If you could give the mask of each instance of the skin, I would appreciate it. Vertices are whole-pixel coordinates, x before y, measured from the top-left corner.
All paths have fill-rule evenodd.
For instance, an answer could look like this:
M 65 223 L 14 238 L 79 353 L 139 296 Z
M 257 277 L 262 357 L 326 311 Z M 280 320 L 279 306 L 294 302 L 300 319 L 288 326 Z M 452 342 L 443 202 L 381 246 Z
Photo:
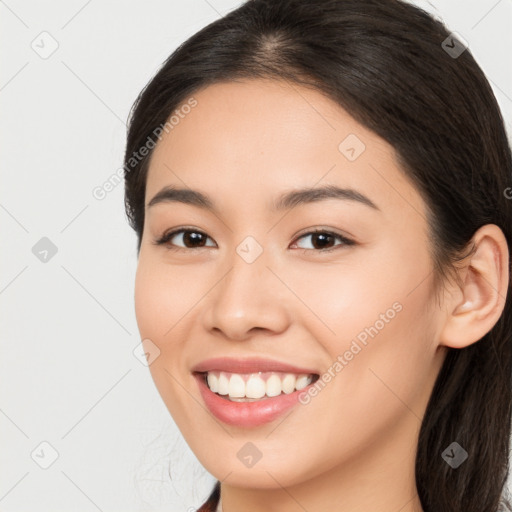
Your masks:
M 414 476 L 415 453 L 421 420 L 448 347 L 462 348 L 478 340 L 495 325 L 504 307 L 508 277 L 508 251 L 502 232 L 494 225 L 483 226 L 474 237 L 479 249 L 461 270 L 464 288 L 448 282 L 439 303 L 435 298 L 424 200 L 398 167 L 393 148 L 317 91 L 278 81 L 255 80 L 214 84 L 194 94 L 198 104 L 156 145 L 147 177 L 146 204 L 167 184 L 201 190 L 218 206 L 218 215 L 189 204 L 166 202 L 147 208 L 135 284 L 136 317 L 142 339 L 150 339 L 161 352 L 149 367 L 158 391 L 185 439 L 204 467 L 220 481 L 223 510 L 265 511 L 421 512 Z M 260 356 L 326 372 L 362 330 L 373 325 L 396 301 L 403 307 L 307 405 L 300 404 L 274 422 L 249 429 L 222 424 L 206 409 L 190 369 L 200 361 L 215 356 Z M 379 211 L 355 201 L 329 199 L 296 207 L 287 212 L 271 212 L 270 201 L 291 188 L 330 185 L 353 188 L 372 199 Z M 178 233 L 166 246 L 153 243 L 167 231 L 182 226 L 208 235 L 202 244 L 191 245 Z M 356 245 L 344 245 L 335 237 L 327 247 L 336 247 L 327 254 L 309 233 L 315 227 L 353 239 Z M 355 134 L 367 147 L 357 159 L 350 162 L 337 146 L 350 134 Z M 235 252 L 238 245 L 250 234 L 264 250 L 254 262 L 248 263 Z M 263 456 L 253 467 L 245 467 L 236 454 L 247 442 L 254 443 Z

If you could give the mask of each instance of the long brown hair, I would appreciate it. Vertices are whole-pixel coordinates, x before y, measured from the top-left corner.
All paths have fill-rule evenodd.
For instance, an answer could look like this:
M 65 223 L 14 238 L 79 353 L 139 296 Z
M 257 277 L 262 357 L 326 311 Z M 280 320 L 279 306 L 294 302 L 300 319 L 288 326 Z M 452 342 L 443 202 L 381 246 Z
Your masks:
M 417 7 L 398 0 L 250 0 L 193 35 L 172 53 L 137 98 L 131 113 L 125 157 L 125 200 L 127 216 L 137 235 L 139 251 L 144 223 L 144 201 L 148 164 L 152 152 L 135 161 L 133 155 L 151 139 L 155 139 L 155 129 L 164 125 L 174 111 L 196 91 L 216 82 L 245 78 L 274 78 L 314 88 L 334 100 L 362 124 L 394 146 L 405 174 L 410 178 L 427 204 L 432 254 L 438 284 L 456 273 L 456 263 L 468 248 L 468 242 L 479 227 L 492 222 L 502 229 L 511 253 L 512 239 L 512 203 L 505 191 L 512 191 L 512 157 L 500 110 L 489 83 L 470 52 L 454 39 L 444 24 Z M 436 382 L 422 422 L 415 466 L 417 488 L 424 512 L 496 512 L 508 474 L 512 397 L 512 297 L 510 282 L 504 312 L 492 330 L 479 341 L 463 349 L 450 349 Z M 441 453 L 455 440 L 470 456 L 455 470 L 443 460 Z M 220 495 L 218 482 L 205 507 L 215 506 Z

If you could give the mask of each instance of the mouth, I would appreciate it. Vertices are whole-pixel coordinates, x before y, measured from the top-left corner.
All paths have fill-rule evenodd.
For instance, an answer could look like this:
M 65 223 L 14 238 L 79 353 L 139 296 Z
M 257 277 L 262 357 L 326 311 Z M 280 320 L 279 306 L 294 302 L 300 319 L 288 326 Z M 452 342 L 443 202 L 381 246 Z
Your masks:
M 228 425 L 245 428 L 253 428 L 261 426 L 275 420 L 294 407 L 301 403 L 299 398 L 301 393 L 307 393 L 309 388 L 318 380 L 320 374 L 297 374 L 277 372 L 256 372 L 248 374 L 231 373 L 226 371 L 213 370 L 204 372 L 193 372 L 204 404 L 209 411 L 219 420 Z
M 252 402 L 265 400 L 283 395 L 288 395 L 301 390 L 314 383 L 319 379 L 319 375 L 314 373 L 308 374 L 298 374 L 286 372 L 271 371 L 267 372 L 256 372 L 243 374 L 224 371 L 206 371 L 204 372 L 195 372 L 204 382 L 210 391 L 225 400 L 235 402 Z

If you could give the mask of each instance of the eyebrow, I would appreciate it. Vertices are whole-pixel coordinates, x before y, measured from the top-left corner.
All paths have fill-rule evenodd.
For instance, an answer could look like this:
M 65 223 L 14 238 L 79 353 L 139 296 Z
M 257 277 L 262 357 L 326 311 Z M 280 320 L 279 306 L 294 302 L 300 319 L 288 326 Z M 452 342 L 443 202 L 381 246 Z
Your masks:
M 328 185 L 320 187 L 295 189 L 281 194 L 271 206 L 272 211 L 277 211 L 294 208 L 299 205 L 306 204 L 328 199 L 337 199 L 358 202 L 371 208 L 380 211 L 380 208 L 369 198 L 356 190 L 349 188 L 342 188 L 332 185 Z M 199 191 L 187 188 L 177 188 L 173 186 L 166 186 L 159 191 L 150 201 L 146 207 L 149 208 L 160 203 L 178 202 L 195 206 L 205 209 L 214 213 L 219 214 L 218 208 L 210 198 L 205 194 Z

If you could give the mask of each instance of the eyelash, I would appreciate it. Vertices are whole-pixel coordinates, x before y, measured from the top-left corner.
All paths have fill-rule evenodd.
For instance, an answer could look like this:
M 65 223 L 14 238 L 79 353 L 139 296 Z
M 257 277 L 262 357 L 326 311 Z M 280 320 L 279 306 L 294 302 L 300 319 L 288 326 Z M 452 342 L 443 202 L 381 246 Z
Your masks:
M 304 237 L 320 233 L 334 236 L 343 243 L 327 249 L 297 249 L 303 251 L 303 253 L 314 251 L 312 252 L 322 253 L 331 252 L 345 246 L 349 246 L 356 245 L 356 242 L 342 235 L 323 229 L 316 229 L 306 232 L 299 236 L 296 240 L 297 241 Z M 168 249 L 176 252 L 203 249 L 207 248 L 207 246 L 193 248 L 179 247 L 169 244 L 169 240 L 174 236 L 180 233 L 198 233 L 209 238 L 204 232 L 193 228 L 180 228 L 164 234 L 153 243 L 156 245 L 163 245 L 168 244 Z

